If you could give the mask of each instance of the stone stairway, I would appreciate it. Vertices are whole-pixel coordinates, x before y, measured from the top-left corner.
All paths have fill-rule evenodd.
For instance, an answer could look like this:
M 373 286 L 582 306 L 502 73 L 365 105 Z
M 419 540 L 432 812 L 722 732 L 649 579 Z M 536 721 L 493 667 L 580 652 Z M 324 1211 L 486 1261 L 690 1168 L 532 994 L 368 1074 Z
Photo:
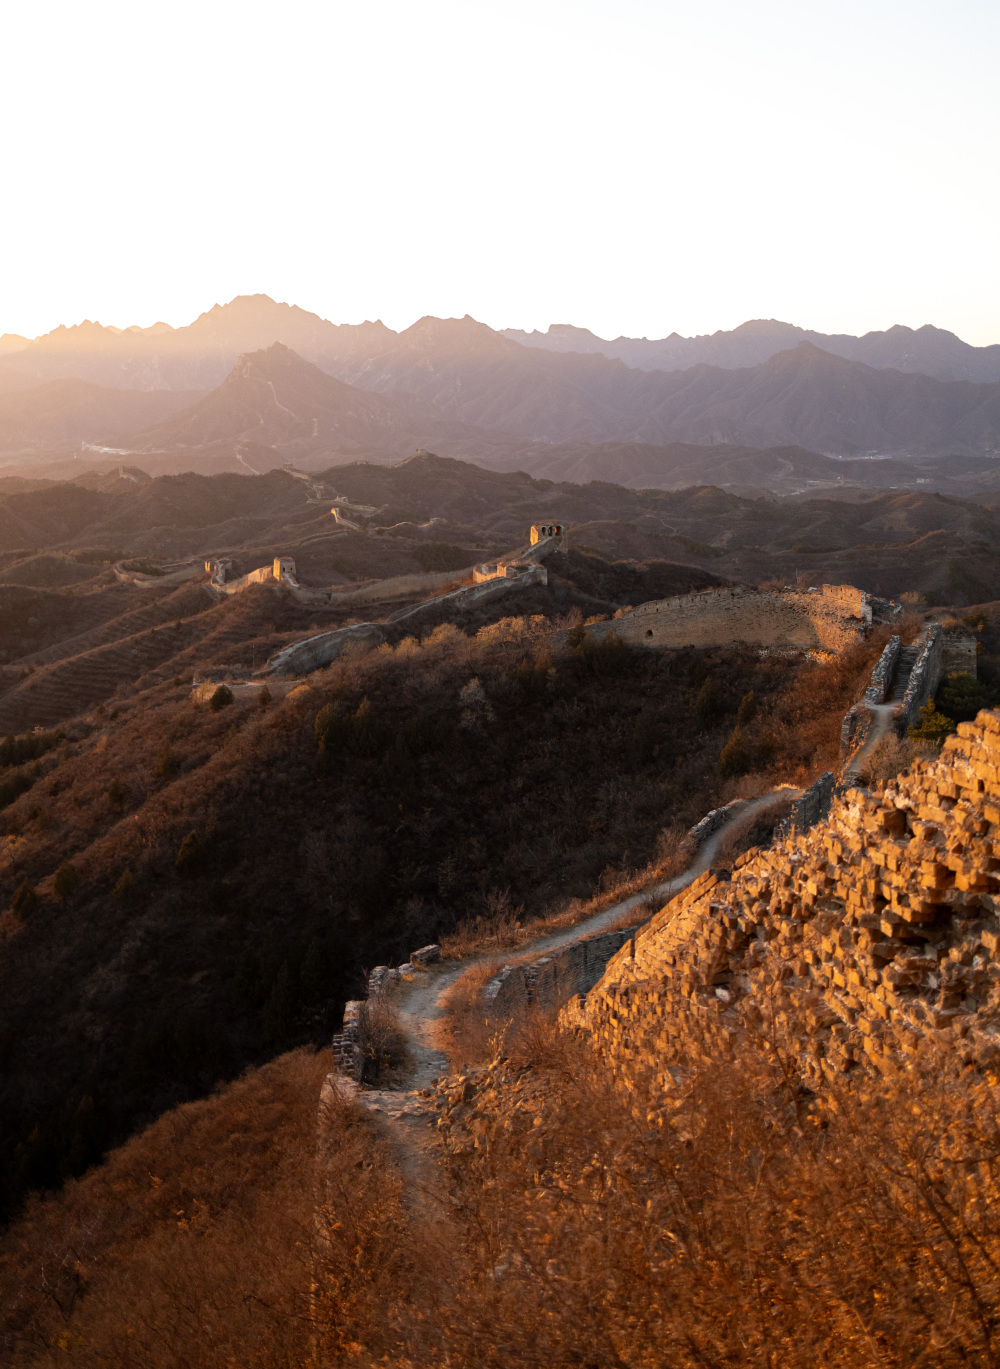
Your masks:
M 886 695 L 886 703 L 894 706 L 902 703 L 911 674 L 916 661 L 919 649 L 917 644 L 909 646 L 903 646 L 900 650 L 891 688 Z

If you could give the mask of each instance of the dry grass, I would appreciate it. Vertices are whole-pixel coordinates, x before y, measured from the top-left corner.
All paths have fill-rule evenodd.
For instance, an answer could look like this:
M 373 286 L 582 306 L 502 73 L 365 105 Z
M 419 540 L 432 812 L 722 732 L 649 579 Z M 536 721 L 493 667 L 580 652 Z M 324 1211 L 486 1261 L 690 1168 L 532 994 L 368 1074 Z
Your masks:
M 763 1369 L 942 1369 L 995 1366 L 1000 1358 L 1000 1109 L 992 1076 L 949 1052 L 928 1056 L 900 1081 L 849 1079 L 822 1100 L 798 1086 L 791 1062 L 772 1041 L 748 1041 L 732 1061 L 686 1069 L 667 1103 L 639 1092 L 623 1098 L 587 1047 L 534 1022 L 506 1047 L 510 1060 L 498 1084 L 468 1108 L 453 1111 L 451 1186 L 471 1234 L 465 1264 L 453 1285 L 453 1311 L 427 1348 L 411 1346 L 412 1364 L 454 1363 L 496 1369 L 509 1365 L 692 1369 L 724 1365 Z
M 498 899 L 499 915 L 477 917 L 461 923 L 455 931 L 441 938 L 442 958 L 449 960 L 460 960 L 501 950 L 516 950 L 554 933 L 574 927 L 617 903 L 661 884 L 684 872 L 698 850 L 680 824 L 673 824 L 663 829 L 658 839 L 655 859 L 640 869 L 606 870 L 601 878 L 599 891 L 588 900 L 574 899 L 558 913 L 524 922 L 519 920 L 521 909 L 509 909 L 509 894 Z M 649 916 L 628 908 L 607 929 L 636 925 Z M 649 901 L 657 902 L 654 894 L 640 906 L 645 909 Z
M 909 768 L 916 754 L 914 744 L 907 738 L 902 738 L 892 731 L 888 731 L 876 744 L 862 762 L 858 772 L 858 778 L 861 783 L 870 787 L 885 783 Z
M 211 1098 L 174 1109 L 113 1154 L 106 1163 L 51 1197 L 34 1201 L 0 1241 L 0 1360 L 12 1369 L 46 1369 L 53 1365 L 108 1369 L 186 1365 L 198 1369 L 234 1364 L 262 1369 L 282 1369 L 305 1362 L 308 1343 L 307 1296 L 311 1274 L 317 1098 L 328 1060 L 301 1050 L 250 1073 Z
M 443 998 L 443 1015 L 439 1023 L 437 1040 L 441 1049 L 445 1050 L 453 1067 L 457 1069 L 481 1062 L 489 1056 L 495 1031 L 486 1020 L 483 993 L 486 986 L 506 964 L 531 957 L 503 958 L 490 957 L 472 966 L 452 985 Z

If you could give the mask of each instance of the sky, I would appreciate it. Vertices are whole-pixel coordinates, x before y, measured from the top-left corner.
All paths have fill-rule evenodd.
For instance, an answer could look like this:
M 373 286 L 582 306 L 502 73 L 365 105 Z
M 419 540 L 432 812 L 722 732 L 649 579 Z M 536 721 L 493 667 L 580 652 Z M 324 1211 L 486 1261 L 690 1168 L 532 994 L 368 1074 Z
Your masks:
M 602 336 L 699 334 L 770 316 L 829 333 L 933 323 L 978 344 L 1000 342 L 1000 7 L 995 0 L 550 0 L 268 0 L 39 1 L 5 8 L 1 71 L 0 330 L 34 336 L 62 323 L 183 324 L 236 294 L 263 292 L 343 323 L 378 317 L 398 329 L 425 315 L 472 315 L 495 327 L 587 326 Z

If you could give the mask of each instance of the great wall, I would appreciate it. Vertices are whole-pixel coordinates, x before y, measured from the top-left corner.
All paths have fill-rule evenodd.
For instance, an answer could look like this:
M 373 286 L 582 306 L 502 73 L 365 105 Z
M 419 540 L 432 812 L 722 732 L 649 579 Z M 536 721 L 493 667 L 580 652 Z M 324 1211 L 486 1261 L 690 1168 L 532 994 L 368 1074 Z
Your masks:
M 788 817 L 775 828 L 773 845 L 737 860 L 733 874 L 708 868 L 721 834 L 747 816 L 743 799 L 707 815 L 689 834 L 700 853 L 685 875 L 558 936 L 548 937 L 504 966 L 481 991 L 482 1018 L 500 1030 L 527 1007 L 559 1010 L 562 1026 L 586 1034 L 628 1083 L 642 1070 L 666 1088 L 672 1059 L 693 1051 L 705 1060 L 730 1046 L 740 1031 L 777 1011 L 780 1025 L 808 1024 L 799 1035 L 799 1067 L 811 1081 L 866 1061 L 889 1069 L 928 1031 L 990 1030 L 1000 1015 L 1000 965 L 987 958 L 1000 949 L 1000 868 L 1000 715 L 985 713 L 946 742 L 940 760 L 921 761 L 878 797 L 851 784 L 859 755 L 890 727 L 902 733 L 948 672 L 976 673 L 976 638 L 959 627 L 930 623 L 909 648 L 894 634 L 881 654 L 865 693 L 844 719 L 841 782 L 828 772 L 795 797 Z M 826 587 L 817 593 L 789 592 L 777 611 L 767 606 L 751 622 L 751 630 L 784 648 L 797 620 L 798 648 L 835 653 L 858 640 L 873 621 L 871 599 L 850 587 Z M 715 590 L 653 605 L 587 629 L 601 636 L 624 625 L 623 640 L 657 647 L 690 635 L 693 621 L 703 636 L 739 622 L 736 605 L 763 602 L 753 591 Z M 334 1047 L 338 1068 L 356 1079 L 364 1069 L 357 1034 L 366 1010 L 364 1000 L 350 1004 Z M 370 999 L 395 991 L 436 961 L 437 947 L 425 947 L 398 970 L 380 966 L 369 979 Z M 426 1020 L 409 1011 L 411 1030 L 426 1037 L 447 988 L 468 966 L 438 976 L 438 989 L 422 992 Z M 650 921 L 622 928 L 607 925 L 652 892 L 670 900 Z M 641 624 L 658 618 L 664 629 L 651 642 Z M 877 604 L 882 621 L 900 616 L 895 605 Z M 786 797 L 779 791 L 751 802 L 764 807 Z
M 626 949 L 615 954 L 596 988 L 563 1009 L 563 1025 L 584 1032 L 626 1079 L 650 1071 L 663 1087 L 681 1049 L 708 1058 L 728 1050 L 739 1032 L 767 1021 L 785 1030 L 803 1076 L 815 1082 L 864 1064 L 886 1072 L 900 1068 L 928 1034 L 989 1048 L 1000 1045 L 1000 713 L 984 712 L 945 741 L 939 759 L 919 761 L 877 795 L 853 788 L 833 803 L 829 817 L 809 831 L 744 857 L 731 876 L 709 871 L 661 910 Z
M 665 600 L 645 603 L 607 623 L 591 626 L 593 636 L 602 637 L 613 629 L 628 644 L 658 648 L 713 645 L 741 641 L 763 646 L 790 647 L 830 652 L 841 651 L 861 639 L 876 621 L 888 621 L 898 610 L 892 605 L 851 586 L 824 585 L 810 590 L 763 590 L 750 586 L 735 586 L 703 590 Z

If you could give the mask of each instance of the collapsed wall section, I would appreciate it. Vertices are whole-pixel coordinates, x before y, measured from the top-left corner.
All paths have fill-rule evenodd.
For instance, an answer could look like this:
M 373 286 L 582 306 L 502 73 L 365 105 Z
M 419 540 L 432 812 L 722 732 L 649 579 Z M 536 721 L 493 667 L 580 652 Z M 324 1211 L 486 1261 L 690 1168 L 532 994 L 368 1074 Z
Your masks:
M 946 741 L 939 759 L 919 762 L 877 797 L 855 788 L 834 801 L 829 818 L 810 831 L 743 858 L 730 879 L 717 872 L 704 875 L 660 911 L 610 963 L 593 990 L 570 1001 L 560 1017 L 564 1025 L 584 1031 L 625 1081 L 647 1080 L 666 1090 L 672 1086 L 674 1064 L 717 1059 L 750 1029 L 778 1032 L 805 1079 L 821 1081 L 864 1064 L 890 1074 L 931 1035 L 991 1048 L 1000 1045 L 1000 713 L 984 712 Z

